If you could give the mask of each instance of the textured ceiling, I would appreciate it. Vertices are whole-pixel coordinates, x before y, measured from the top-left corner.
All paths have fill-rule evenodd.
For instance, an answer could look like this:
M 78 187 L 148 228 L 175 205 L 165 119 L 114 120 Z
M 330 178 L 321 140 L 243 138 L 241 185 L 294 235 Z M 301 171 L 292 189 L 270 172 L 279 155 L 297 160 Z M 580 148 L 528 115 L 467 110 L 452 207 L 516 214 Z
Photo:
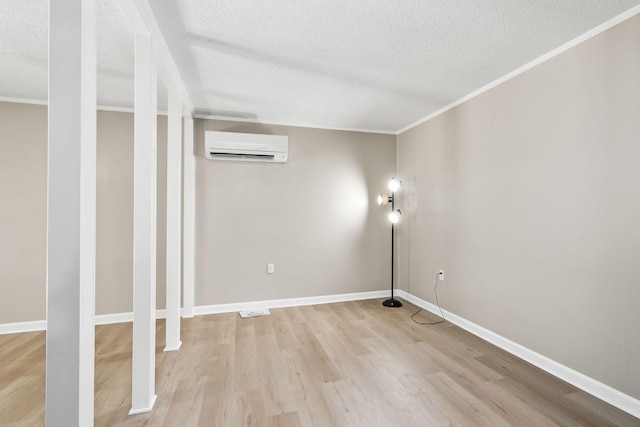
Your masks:
M 47 67 L 48 0 L 34 0 L 32 1 L 3 1 L 0 11 L 0 96 L 41 100 L 46 100 L 47 94 Z
M 22 1 L 10 0 L 2 2 L 0 13 L 0 97 L 32 100 L 46 102 L 48 82 L 48 0 L 34 0 Z M 98 0 L 97 52 L 98 74 L 98 103 L 103 106 L 129 108 L 133 106 L 134 92 L 134 36 L 125 16 L 120 9 L 116 0 Z M 166 90 L 163 85 L 159 85 L 158 102 L 161 109 L 166 107 Z
M 255 0 L 233 1 L 199 0 L 150 0 L 154 13 L 191 96 L 198 113 L 322 127 L 397 131 L 588 31 L 638 4 L 638 0 L 494 0 L 488 1 L 368 0 Z
M 396 132 L 592 29 L 639 4 L 639 0 L 490 0 L 482 2 L 438 0 L 358 0 L 254 0 L 232 1 L 208 0 L 149 0 L 154 13 L 198 114 L 305 126 Z M 0 97 L 46 100 L 47 80 L 47 0 L 14 1 L 4 1 L 0 10 Z M 115 0 L 100 0 L 98 35 L 98 96 L 100 105 L 123 107 L 133 106 L 134 37 Z M 159 100 L 161 109 L 165 98 L 160 92 Z

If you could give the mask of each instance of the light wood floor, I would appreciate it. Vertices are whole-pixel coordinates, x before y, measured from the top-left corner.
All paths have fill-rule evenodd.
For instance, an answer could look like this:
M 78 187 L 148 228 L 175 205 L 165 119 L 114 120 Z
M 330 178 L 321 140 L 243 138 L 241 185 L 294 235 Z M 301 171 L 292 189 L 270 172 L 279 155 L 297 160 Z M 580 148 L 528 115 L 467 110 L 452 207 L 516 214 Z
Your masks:
M 242 319 L 235 313 L 196 317 L 182 320 L 182 349 L 177 352 L 163 353 L 164 323 L 158 322 L 156 385 L 158 397 L 153 413 L 127 416 L 130 406 L 131 324 L 99 326 L 96 331 L 96 371 L 95 426 L 102 426 L 368 426 L 640 426 L 639 420 L 600 401 L 450 324 L 427 326 L 412 323 L 409 315 L 416 309 L 409 304 L 399 309 L 384 308 L 379 300 L 353 302 L 271 310 L 272 316 Z M 0 426 L 44 425 L 44 373 L 45 341 L 43 332 L 0 336 Z M 421 314 L 421 320 L 434 320 L 431 314 Z

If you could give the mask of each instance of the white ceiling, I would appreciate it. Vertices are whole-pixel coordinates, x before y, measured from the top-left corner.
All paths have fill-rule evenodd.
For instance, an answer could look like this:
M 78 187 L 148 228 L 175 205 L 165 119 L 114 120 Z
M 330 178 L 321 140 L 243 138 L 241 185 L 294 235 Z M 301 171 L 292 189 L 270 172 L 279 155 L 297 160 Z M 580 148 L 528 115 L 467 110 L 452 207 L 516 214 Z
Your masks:
M 240 1 L 200 0 L 148 0 L 199 115 L 206 115 L 304 126 L 396 132 L 640 4 L 640 0 L 489 0 L 482 2 L 443 0 L 308 0 L 246 0 Z M 47 80 L 47 19 L 48 0 L 3 1 L 0 11 L 0 97 L 46 100 Z M 133 105 L 133 34 L 115 0 L 100 0 L 98 37 L 99 103 L 106 106 L 129 107 Z M 161 92 L 159 99 L 161 109 L 165 101 Z
M 47 100 L 48 30 L 48 8 L 49 0 L 30 0 L 26 1 L 11 0 L 3 1 L 0 10 L 0 97 L 43 101 Z M 98 97 L 101 105 L 113 107 L 131 107 L 133 102 L 134 40 L 132 31 L 115 0 L 99 0 L 98 17 L 98 49 L 97 53 L 98 67 L 100 71 L 98 81 Z

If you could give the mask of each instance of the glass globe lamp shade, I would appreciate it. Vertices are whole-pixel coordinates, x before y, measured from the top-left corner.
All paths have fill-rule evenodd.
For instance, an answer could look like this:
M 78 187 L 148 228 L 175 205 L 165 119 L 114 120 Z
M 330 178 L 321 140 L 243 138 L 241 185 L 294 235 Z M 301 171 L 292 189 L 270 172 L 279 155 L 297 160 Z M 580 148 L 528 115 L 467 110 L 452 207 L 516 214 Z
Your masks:
M 400 220 L 401 215 L 401 211 L 400 210 L 396 210 L 389 213 L 388 218 L 392 224 L 397 224 Z
M 379 194 L 377 197 L 377 203 L 380 207 L 381 206 L 385 205 L 390 202 L 390 196 L 388 196 L 384 194 Z
M 401 181 L 398 180 L 394 178 L 393 178 L 389 181 L 388 186 L 389 190 L 393 192 L 395 192 L 402 186 Z

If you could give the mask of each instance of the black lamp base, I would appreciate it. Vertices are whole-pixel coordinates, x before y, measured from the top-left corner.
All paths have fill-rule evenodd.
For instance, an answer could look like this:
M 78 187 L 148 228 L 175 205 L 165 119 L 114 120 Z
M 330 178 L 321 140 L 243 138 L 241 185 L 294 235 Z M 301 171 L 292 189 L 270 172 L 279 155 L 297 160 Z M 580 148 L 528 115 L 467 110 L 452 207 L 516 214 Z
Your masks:
M 390 299 L 385 300 L 382 304 L 387 307 L 402 307 L 402 303 L 399 301 L 393 298 L 388 298 Z

